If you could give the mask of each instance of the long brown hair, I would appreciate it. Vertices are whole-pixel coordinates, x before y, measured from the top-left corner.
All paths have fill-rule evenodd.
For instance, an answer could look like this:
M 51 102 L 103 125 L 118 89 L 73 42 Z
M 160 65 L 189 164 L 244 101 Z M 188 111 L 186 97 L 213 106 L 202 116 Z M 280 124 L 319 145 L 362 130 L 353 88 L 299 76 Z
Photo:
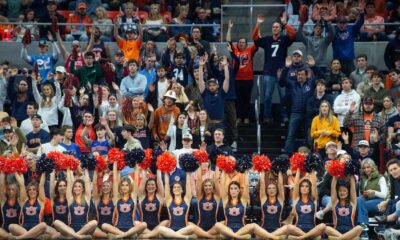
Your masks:
M 323 118 L 323 116 L 321 110 L 322 103 L 323 104 L 327 104 L 329 109 L 327 118 L 330 125 L 331 123 L 332 125 L 333 117 L 332 108 L 329 102 L 325 100 L 323 100 L 320 104 L 319 115 L 318 113 L 319 119 L 321 122 Z
M 232 185 L 236 185 L 239 189 L 238 199 L 240 202 L 241 198 L 241 192 L 240 183 L 236 181 L 232 181 L 228 186 L 228 199 L 229 203 L 232 199 L 232 198 L 230 194 L 230 188 Z
M 40 105 L 40 107 L 44 108 L 45 107 L 51 107 L 53 103 L 52 104 L 52 100 L 54 96 L 55 95 L 54 90 L 51 84 L 47 83 L 42 86 L 42 99 Z M 51 91 L 51 93 L 49 97 L 44 96 L 43 90 L 45 87 L 49 87 Z

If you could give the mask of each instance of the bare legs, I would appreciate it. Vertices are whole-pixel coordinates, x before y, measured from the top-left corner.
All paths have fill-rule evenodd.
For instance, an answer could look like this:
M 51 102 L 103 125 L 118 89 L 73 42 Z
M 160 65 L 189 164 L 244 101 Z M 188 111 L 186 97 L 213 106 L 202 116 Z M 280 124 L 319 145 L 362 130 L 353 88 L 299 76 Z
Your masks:
M 141 234 L 141 238 L 147 239 L 152 238 L 158 238 L 159 234 L 159 228 L 160 226 L 164 226 L 164 227 L 168 226 L 169 221 L 167 220 L 163 220 L 158 226 L 151 230 L 147 229 L 144 230 L 142 236 Z
M 17 224 L 11 224 L 9 227 L 10 233 L 14 236 L 16 236 L 16 239 L 30 239 L 39 237 L 41 235 L 45 232 L 46 232 L 47 227 L 46 223 L 40 223 L 28 231 L 24 228 L 21 226 Z
M 187 225 L 186 227 L 181 229 L 177 231 L 175 231 L 167 227 L 161 226 L 159 226 L 159 231 L 161 236 L 165 238 L 170 238 L 187 239 L 191 238 L 191 235 L 193 235 L 195 231 L 195 229 L 194 225 Z
M 350 240 L 360 236 L 360 235 L 362 231 L 363 230 L 361 226 L 355 226 L 354 228 L 343 234 L 342 234 L 335 229 L 331 227 L 327 226 L 325 230 L 325 234 L 329 236 L 329 239 L 346 240 Z
M 97 227 L 97 221 L 93 220 L 89 222 L 84 226 L 77 232 L 76 232 L 69 226 L 62 222 L 58 220 L 55 220 L 53 224 L 58 231 L 62 234 L 68 236 L 79 239 L 85 239 L 90 238 L 92 237 L 87 235 L 92 235 L 95 231 Z
M 253 231 L 256 236 L 262 239 L 275 239 L 275 240 L 279 239 L 286 238 L 286 235 L 290 234 L 287 226 L 283 226 L 280 228 L 271 233 L 270 233 L 263 228 L 257 224 L 254 224 L 254 231 Z M 239 233 L 240 229 L 238 232 Z
M 298 236 L 296 237 L 290 237 L 293 239 L 300 239 L 300 240 L 309 238 L 313 238 L 319 236 L 320 236 L 325 232 L 326 226 L 325 224 L 319 224 L 312 229 L 306 233 L 296 226 L 292 225 L 287 225 L 289 231 L 291 235 Z
M 109 224 L 103 224 L 102 226 L 102 230 L 109 233 L 117 235 L 114 237 L 119 238 L 126 238 L 131 237 L 136 234 L 143 232 L 147 227 L 147 225 L 145 222 L 141 222 L 135 221 L 134 223 L 134 227 L 130 228 L 128 231 L 124 232 L 119 229 L 116 227 Z
M 244 226 L 240 229 L 239 229 L 237 233 L 233 232 L 234 231 L 223 223 L 221 222 L 219 222 L 215 224 L 215 226 L 219 233 L 228 238 L 243 239 L 250 239 L 252 235 L 248 234 L 253 230 L 254 227 L 249 224 Z M 238 235 L 239 231 L 245 235 Z

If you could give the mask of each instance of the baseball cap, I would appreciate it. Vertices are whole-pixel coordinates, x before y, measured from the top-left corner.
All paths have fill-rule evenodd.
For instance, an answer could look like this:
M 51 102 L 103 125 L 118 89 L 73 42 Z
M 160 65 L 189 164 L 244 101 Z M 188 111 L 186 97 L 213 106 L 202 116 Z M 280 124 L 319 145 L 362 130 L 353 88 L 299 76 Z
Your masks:
M 41 116 L 39 114 L 35 114 L 30 118 L 32 119 L 36 118 L 40 120 L 42 120 Z
M 185 139 L 193 140 L 193 138 L 191 134 L 190 133 L 186 133 L 182 135 L 182 136 L 183 141 Z
M 120 56 L 124 56 L 124 55 L 123 51 L 119 50 L 118 50 L 115 55 Z
M 130 27 L 128 27 L 125 32 L 127 33 L 130 32 L 136 34 L 138 34 L 137 28 L 132 26 Z
M 346 17 L 344 16 L 340 16 L 337 21 L 339 23 L 346 23 L 348 21 Z
M 359 142 L 357 146 L 365 146 L 369 147 L 370 146 L 368 141 L 364 140 L 363 140 L 359 141 Z
M 207 81 L 207 85 L 209 85 L 211 83 L 216 83 L 214 84 L 219 85 L 218 81 L 216 80 L 218 79 L 212 78 Z
M 295 50 L 292 54 L 292 55 L 297 54 L 301 56 L 303 56 L 303 54 L 301 50 Z
M 372 104 L 374 103 L 374 101 L 373 97 L 369 96 L 366 96 L 365 98 L 364 96 L 363 103 L 367 103 Z
M 57 66 L 59 67 L 56 67 L 55 71 L 58 72 L 60 72 L 65 74 L 66 72 L 66 71 L 65 67 L 61 66 Z
M 86 3 L 82 2 L 80 3 L 79 3 L 77 8 L 80 9 L 86 9 Z
M 72 43 L 72 45 L 79 45 L 79 41 L 78 40 L 74 40 Z
M 38 44 L 39 46 L 43 45 L 48 46 L 47 41 L 44 39 L 40 39 Z
M 14 129 L 10 126 L 6 125 L 8 126 L 6 126 L 3 128 L 3 132 L 7 131 L 10 132 L 14 132 Z
M 176 99 L 176 93 L 172 90 L 168 90 L 164 95 L 163 97 L 165 98 L 166 97 L 173 99 L 177 100 Z
M 326 143 L 325 148 L 326 149 L 331 146 L 337 147 L 337 143 L 333 142 L 334 141 L 330 141 Z
M 336 155 L 338 158 L 338 156 L 348 153 L 344 150 L 338 150 Z

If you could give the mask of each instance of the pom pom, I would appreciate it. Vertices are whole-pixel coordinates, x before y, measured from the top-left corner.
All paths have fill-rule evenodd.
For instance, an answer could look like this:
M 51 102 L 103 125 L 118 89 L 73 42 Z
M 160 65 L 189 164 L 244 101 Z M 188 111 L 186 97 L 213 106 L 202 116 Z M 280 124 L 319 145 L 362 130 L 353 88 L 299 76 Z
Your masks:
M 236 170 L 241 173 L 243 173 L 252 168 L 253 164 L 252 163 L 252 159 L 247 155 L 241 155 L 236 161 Z
M 4 168 L 4 172 L 7 174 L 17 173 L 21 174 L 25 173 L 28 169 L 28 165 L 26 161 L 21 157 L 17 157 L 8 158 L 5 162 Z
M 345 173 L 344 172 L 345 164 L 340 162 L 339 160 L 331 160 L 329 163 L 327 171 L 331 176 L 339 178 L 344 177 Z
M 98 163 L 94 156 L 91 154 L 87 153 L 83 153 L 81 157 L 81 166 L 83 169 L 94 170 L 96 169 Z
M 264 155 L 257 155 L 252 158 L 253 166 L 254 170 L 258 172 L 266 172 L 270 171 L 271 167 L 272 167 L 271 162 L 268 156 Z
M 55 151 L 50 151 L 46 156 L 47 159 L 49 160 L 53 160 L 55 162 L 56 166 L 56 171 L 65 170 L 66 170 L 63 165 L 64 157 L 65 157 L 61 152 Z
M 161 172 L 165 173 L 169 173 L 175 169 L 177 163 L 175 157 L 171 154 L 167 152 L 165 152 L 163 153 L 157 157 L 157 167 Z M 153 154 L 154 156 L 154 151 Z
M 96 168 L 98 172 L 101 172 L 107 169 L 108 165 L 107 167 L 107 163 L 103 156 L 99 155 L 100 156 L 96 156 L 97 164 L 97 168 Z
M 144 150 L 144 157 L 145 155 L 143 162 L 139 163 L 139 165 L 142 169 L 146 170 L 146 169 L 150 168 L 153 160 L 152 156 L 153 150 L 150 148 Z
M 72 155 L 65 155 L 64 158 L 62 166 L 62 169 L 66 170 L 69 169 L 73 171 L 76 171 L 79 165 L 80 165 L 80 161 Z
M 307 156 L 304 162 L 304 166 L 306 171 L 309 172 L 313 172 L 311 171 L 315 170 L 317 171 L 321 166 L 321 160 L 318 154 L 314 153 L 312 153 Z
M 137 149 L 134 149 L 125 153 L 125 161 L 126 165 L 132 168 L 134 168 L 137 162 L 138 163 L 142 163 L 145 158 L 145 154 L 143 150 L 139 148 L 135 148 Z
M 5 167 L 5 163 L 6 165 L 7 158 L 6 158 L 2 156 L 0 156 L 0 171 L 3 172 L 4 172 L 5 168 L 4 170 Z
M 199 167 L 199 162 L 197 158 L 192 154 L 188 153 L 184 153 L 186 154 L 181 154 L 179 158 L 180 167 L 186 172 L 195 172 Z
M 31 43 L 32 39 L 31 38 L 31 32 L 29 28 L 26 28 L 24 35 L 22 39 L 22 43 L 26 45 L 32 44 Z
M 117 148 L 111 148 L 109 151 L 107 157 L 108 155 L 109 169 L 112 170 L 113 168 L 113 166 L 112 166 L 114 162 L 117 162 L 117 168 L 118 170 L 122 170 L 126 165 L 125 164 L 125 153 Z
M 197 159 L 200 163 L 208 162 L 209 158 L 207 152 L 204 150 L 195 150 L 193 153 L 193 154 Z
M 278 174 L 279 172 L 286 173 L 290 167 L 290 163 L 289 156 L 285 154 L 282 154 L 276 157 L 272 160 L 272 168 L 271 168 L 274 173 Z
M 228 174 L 232 173 L 234 172 L 236 167 L 236 163 L 233 159 L 228 156 L 222 155 L 218 155 L 216 159 L 216 164 L 219 168 L 220 169 Z
M 36 168 L 37 172 L 39 175 L 43 173 L 45 173 L 49 174 L 55 169 L 56 165 L 55 161 L 53 159 L 49 158 L 47 158 L 45 154 L 42 154 L 40 158 L 37 160 L 36 164 Z
M 359 160 L 350 160 L 345 163 L 345 170 L 344 170 L 346 175 L 360 175 L 360 172 L 361 164 Z
M 299 170 L 300 168 L 300 172 L 303 173 L 305 172 L 304 162 L 305 160 L 305 155 L 301 153 L 294 153 L 290 159 L 291 169 L 292 172 L 296 172 L 298 168 Z

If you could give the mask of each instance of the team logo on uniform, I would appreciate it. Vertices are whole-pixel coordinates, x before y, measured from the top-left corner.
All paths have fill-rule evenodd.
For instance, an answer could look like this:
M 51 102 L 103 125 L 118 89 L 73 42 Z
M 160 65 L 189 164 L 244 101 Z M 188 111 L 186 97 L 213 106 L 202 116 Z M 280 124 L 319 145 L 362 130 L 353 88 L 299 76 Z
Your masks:
M 11 208 L 10 209 L 6 209 L 6 217 L 11 218 L 17 217 L 17 209 Z
M 145 210 L 149 212 L 153 212 L 156 211 L 157 205 L 156 207 L 156 203 L 146 203 L 145 206 Z
M 174 179 L 176 181 L 180 181 L 180 177 L 179 176 L 175 176 Z
M 65 214 L 67 209 L 67 206 L 56 206 L 55 210 L 57 214 Z
M 307 214 L 311 212 L 312 210 L 311 205 L 304 205 L 300 206 L 300 209 L 301 213 Z
M 229 215 L 232 216 L 239 216 L 240 214 L 240 208 L 236 207 L 233 207 L 229 208 Z
M 181 207 L 177 206 L 178 207 L 174 207 L 173 210 L 173 215 L 178 216 L 179 216 L 183 215 L 184 211 L 185 210 Z
M 342 208 L 338 208 L 338 215 L 341 216 L 348 216 L 350 213 L 350 209 L 346 207 L 340 207 Z
M 100 210 L 100 214 L 103 215 L 110 215 L 111 213 L 111 207 L 104 206 L 106 207 L 101 207 Z
M 126 203 L 122 204 L 120 206 L 120 211 L 123 213 L 128 213 L 131 209 L 131 205 Z
M 202 209 L 205 211 L 209 211 L 213 210 L 213 203 L 209 202 L 206 202 L 202 204 Z
M 278 207 L 276 206 L 268 206 L 267 208 L 267 212 L 270 214 L 276 214 L 278 211 Z
M 79 206 L 75 207 L 74 208 L 74 214 L 78 216 L 83 215 L 84 215 L 85 207 Z
M 26 214 L 29 216 L 33 216 L 37 214 L 37 207 L 29 206 L 31 207 L 27 207 L 26 210 Z

